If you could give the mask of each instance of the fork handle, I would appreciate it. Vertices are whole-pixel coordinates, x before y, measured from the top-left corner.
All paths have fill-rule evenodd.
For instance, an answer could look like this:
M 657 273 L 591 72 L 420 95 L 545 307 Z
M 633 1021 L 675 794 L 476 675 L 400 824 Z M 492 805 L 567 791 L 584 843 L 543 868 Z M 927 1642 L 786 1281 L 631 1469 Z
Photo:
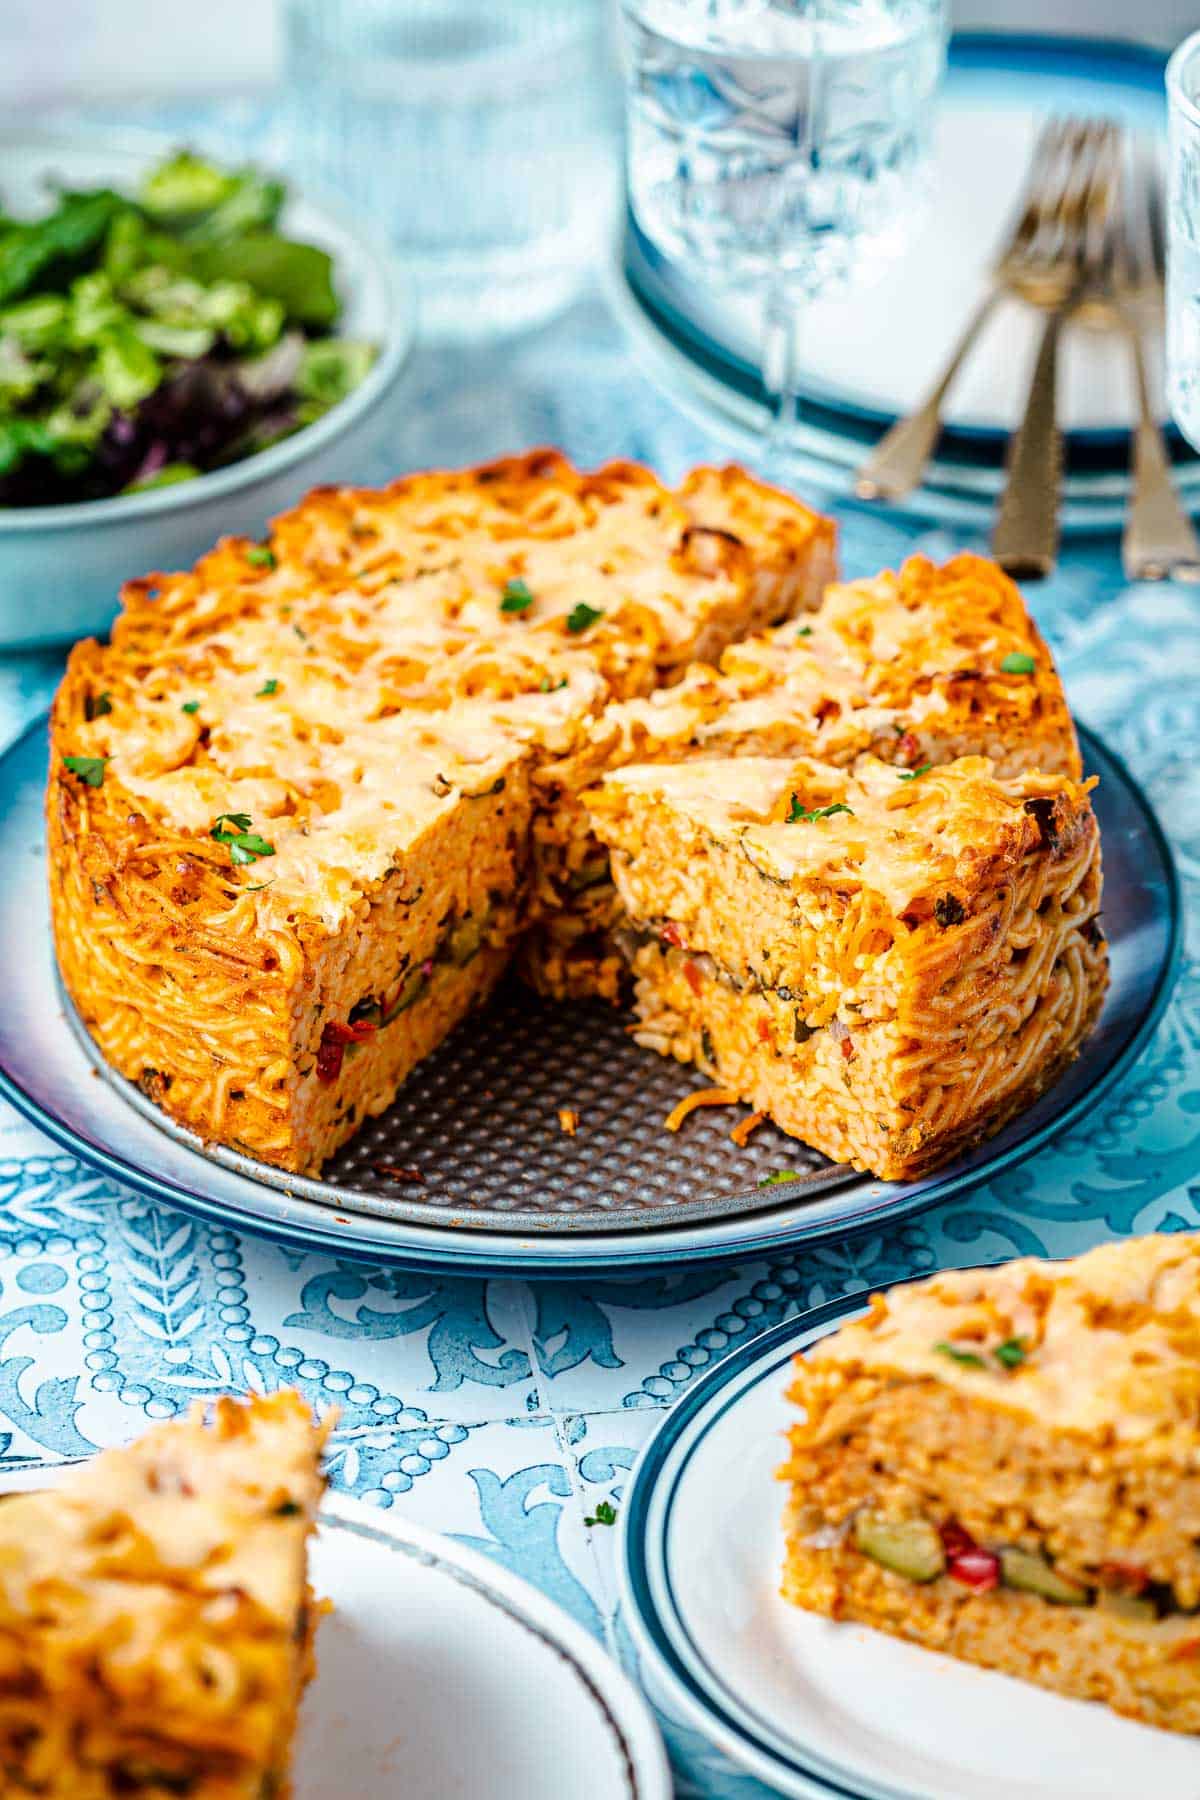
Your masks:
M 1128 330 L 1137 391 L 1138 419 L 1133 438 L 1132 493 L 1122 543 L 1123 566 L 1129 580 L 1159 580 L 1174 575 L 1194 581 L 1200 578 L 1200 540 L 1177 495 L 1164 439 L 1150 402 L 1142 338 L 1136 324 L 1130 323 Z
M 1005 485 L 992 538 L 993 556 L 1011 575 L 1033 579 L 1048 576 L 1055 567 L 1058 539 L 1059 487 L 1062 469 L 1062 440 L 1057 424 L 1057 364 L 1059 340 L 1067 309 L 1061 306 L 1051 311 L 1046 319 L 1028 393 L 1024 415 L 1010 446 Z
M 994 288 L 986 294 L 969 319 L 937 381 L 918 408 L 900 419 L 885 433 L 855 476 L 855 491 L 859 499 L 897 501 L 919 484 L 940 432 L 942 404 L 951 385 L 999 298 L 999 288 Z

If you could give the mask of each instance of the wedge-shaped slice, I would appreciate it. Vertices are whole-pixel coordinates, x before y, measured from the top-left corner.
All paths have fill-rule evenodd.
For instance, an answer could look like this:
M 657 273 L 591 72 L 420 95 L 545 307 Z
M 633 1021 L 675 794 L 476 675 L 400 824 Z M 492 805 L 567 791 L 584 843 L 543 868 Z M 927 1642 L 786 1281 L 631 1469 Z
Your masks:
M 1098 1012 L 1107 979 L 1106 951 L 1097 921 L 1100 898 L 1099 840 L 1085 786 L 1051 775 L 997 781 L 985 759 L 969 758 L 918 774 L 863 757 L 852 774 L 809 760 L 740 757 L 632 767 L 616 772 L 587 799 L 593 826 L 611 851 L 615 882 L 632 930 L 641 1042 L 695 1065 L 825 1154 L 888 1179 L 913 1178 L 992 1129 L 1038 1094 L 1075 1053 Z
M 106 1452 L 56 1487 L 0 1503 L 0 1792 L 56 1800 L 284 1800 L 298 1703 L 312 1667 L 314 1611 L 307 1592 L 306 1545 L 323 1488 L 319 1460 L 324 1434 L 297 1395 L 285 1391 L 247 1404 L 223 1398 L 212 1409 L 154 1429 L 129 1449 Z
M 873 1297 L 867 1317 L 839 1329 L 796 1360 L 790 1396 L 800 1410 L 783 1476 L 791 1483 L 783 1593 L 797 1604 L 833 1618 L 853 1620 L 1176 1731 L 1200 1733 L 1200 1428 L 1197 1401 L 1200 1354 L 1200 1237 L 1174 1234 L 1111 1243 L 1066 1263 L 1017 1260 L 1000 1268 L 953 1272 Z
M 585 744 L 542 778 L 560 791 L 536 851 L 537 890 L 545 921 L 527 956 L 535 982 L 553 992 L 618 991 L 620 966 L 610 938 L 620 911 L 606 874 L 606 857 L 587 828 L 577 795 L 604 772 L 631 762 L 670 761 L 717 754 L 808 755 L 846 767 L 865 752 L 910 770 L 968 755 L 987 755 L 1001 777 L 1034 769 L 1080 779 L 1081 767 L 1077 740 L 1057 670 L 1015 586 L 992 562 L 965 554 L 939 567 L 923 557 L 910 558 L 899 571 L 829 587 L 818 610 L 728 647 L 717 667 L 694 664 L 677 684 L 609 707 L 590 721 Z
M 1001 777 L 1033 769 L 1080 779 L 1081 765 L 1075 731 L 1054 662 L 1014 584 L 995 564 L 974 555 L 962 555 L 939 567 L 924 557 L 910 558 L 899 571 L 829 586 L 817 612 L 729 646 L 716 669 L 695 667 L 679 685 L 609 709 L 590 732 L 611 762 L 668 759 L 715 752 L 812 755 L 844 766 L 866 751 L 908 768 L 986 754 Z

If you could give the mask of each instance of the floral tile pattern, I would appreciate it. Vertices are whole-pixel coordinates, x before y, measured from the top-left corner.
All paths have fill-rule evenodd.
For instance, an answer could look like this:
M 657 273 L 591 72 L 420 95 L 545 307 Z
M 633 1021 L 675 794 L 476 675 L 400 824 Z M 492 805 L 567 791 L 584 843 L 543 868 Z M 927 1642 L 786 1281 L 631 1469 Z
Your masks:
M 746 1264 L 572 1283 L 446 1278 L 297 1253 L 163 1210 L 93 1174 L 9 1113 L 0 1111 L 0 1465 L 84 1455 L 218 1390 L 296 1385 L 318 1408 L 338 1407 L 331 1471 L 339 1487 L 464 1539 L 544 1588 L 627 1663 L 631 1655 L 616 1612 L 612 1525 L 636 1454 L 673 1398 L 730 1349 L 783 1318 L 825 1300 L 952 1264 L 1030 1252 L 1064 1254 L 1114 1235 L 1200 1224 L 1200 972 L 1195 934 L 1200 885 L 1200 597 L 1188 589 L 1122 588 L 1114 554 L 1071 550 L 1060 575 L 1030 596 L 1059 653 L 1075 707 L 1126 759 L 1148 790 L 1176 849 L 1189 907 L 1190 952 L 1168 1013 L 1138 1066 L 1079 1128 L 969 1194 L 892 1230 Z M 352 473 L 382 476 L 396 467 L 469 461 L 528 442 L 557 441 L 584 464 L 615 455 L 643 456 L 670 471 L 720 450 L 673 414 L 638 377 L 596 301 L 508 353 L 501 380 L 487 352 L 426 353 L 416 359 L 389 463 Z M 848 507 L 842 520 L 844 565 L 853 573 L 874 568 L 918 546 L 940 555 L 968 545 Z M 732 1771 L 711 1747 L 663 1714 L 682 1797 L 749 1800 L 765 1791 Z M 62 664 L 56 653 L 0 659 L 0 744 L 43 711 Z

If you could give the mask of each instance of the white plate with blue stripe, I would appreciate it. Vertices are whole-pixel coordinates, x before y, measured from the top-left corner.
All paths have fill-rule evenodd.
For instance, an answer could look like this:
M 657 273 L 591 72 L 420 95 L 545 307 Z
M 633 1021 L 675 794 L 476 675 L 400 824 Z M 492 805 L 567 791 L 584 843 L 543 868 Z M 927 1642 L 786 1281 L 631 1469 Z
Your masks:
M 451 1800 L 452 1795 L 491 1800 L 670 1800 L 671 1783 L 661 1737 L 644 1701 L 596 1639 L 543 1594 L 478 1551 L 332 1492 L 323 1505 L 311 1549 L 310 1576 L 314 1592 L 332 1607 L 317 1629 L 317 1672 L 304 1697 L 294 1758 L 294 1800 Z M 55 1484 L 71 1465 L 4 1471 L 0 1493 L 20 1492 Z
M 1129 1800 L 1140 1793 L 1161 1800 L 1196 1800 L 1200 1792 L 1200 1748 L 1194 1739 L 1134 1724 L 1095 1704 L 1071 1700 L 849 1623 L 834 1623 L 796 1608 L 780 1597 L 785 1489 L 776 1478 L 791 1410 L 785 1398 L 791 1359 L 865 1306 L 857 1294 L 780 1325 L 722 1361 L 680 1398 L 638 1460 L 622 1511 L 620 1562 L 623 1613 L 641 1660 L 643 1681 L 663 1709 L 704 1734 L 735 1762 L 792 1800 Z

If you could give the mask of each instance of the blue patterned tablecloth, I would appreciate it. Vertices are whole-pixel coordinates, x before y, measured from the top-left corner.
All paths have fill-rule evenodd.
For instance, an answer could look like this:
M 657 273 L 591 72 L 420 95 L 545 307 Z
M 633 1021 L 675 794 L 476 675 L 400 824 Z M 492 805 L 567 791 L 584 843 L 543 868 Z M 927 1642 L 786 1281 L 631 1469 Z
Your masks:
M 1028 596 L 1060 659 L 1075 710 L 1119 751 L 1145 785 L 1174 844 L 1191 913 L 1192 947 L 1169 1010 L 1141 1062 L 1088 1119 L 1030 1160 L 896 1230 L 760 1262 L 580 1284 L 409 1275 L 282 1248 L 165 1211 L 95 1175 L 0 1106 L 0 1462 L 66 1457 L 117 1441 L 218 1389 L 268 1389 L 285 1381 L 342 1409 L 333 1447 L 334 1482 L 371 1502 L 458 1536 L 537 1583 L 619 1653 L 610 1529 L 586 1523 L 604 1498 L 618 1506 L 631 1462 L 675 1395 L 724 1353 L 776 1321 L 826 1299 L 953 1264 L 1029 1252 L 1063 1254 L 1119 1234 L 1196 1225 L 1200 1216 L 1200 986 L 1194 952 L 1200 881 L 1200 596 L 1181 587 L 1123 587 L 1113 546 L 1070 546 L 1058 576 Z M 584 465 L 621 454 L 647 460 L 672 477 L 692 460 L 722 454 L 646 386 L 597 301 L 585 301 L 551 328 L 500 350 L 422 352 L 410 372 L 387 455 L 355 477 L 475 459 L 541 442 L 559 444 Z M 848 508 L 841 519 L 846 572 L 868 573 L 919 546 L 938 555 L 969 544 Z M 45 708 L 61 666 L 56 653 L 0 658 L 0 742 Z M 762 1793 L 692 1733 L 665 1721 L 683 1795 L 746 1799 Z

